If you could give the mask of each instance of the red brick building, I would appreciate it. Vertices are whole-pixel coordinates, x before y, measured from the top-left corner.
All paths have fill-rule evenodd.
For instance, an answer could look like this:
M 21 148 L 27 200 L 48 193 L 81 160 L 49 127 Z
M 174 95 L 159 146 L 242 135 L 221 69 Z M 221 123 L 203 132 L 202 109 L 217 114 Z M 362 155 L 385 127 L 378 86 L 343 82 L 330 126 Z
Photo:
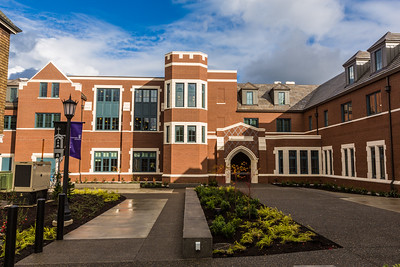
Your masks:
M 344 72 L 321 85 L 297 85 L 293 82 L 267 84 L 237 83 L 237 72 L 230 70 L 208 70 L 208 55 L 200 52 L 171 52 L 165 55 L 165 77 L 67 76 L 52 63 L 48 64 L 28 81 L 19 83 L 17 108 L 6 110 L 6 116 L 16 116 L 15 125 L 5 132 L 5 140 L 0 146 L 0 152 L 11 156 L 13 161 L 34 161 L 40 159 L 44 143 L 44 158 L 52 159 L 54 129 L 52 121 L 64 120 L 61 100 L 70 97 L 80 101 L 73 121 L 83 121 L 82 148 L 82 160 L 70 159 L 71 180 L 104 180 L 127 181 L 146 178 L 178 183 L 206 182 L 214 178 L 221 183 L 230 183 L 234 178 L 231 172 L 231 166 L 246 161 L 249 167 L 248 176 L 252 183 L 267 183 L 283 180 L 301 180 L 330 182 L 376 190 L 389 190 L 400 185 L 400 168 L 396 167 L 400 159 L 400 115 L 400 102 L 396 101 L 400 96 L 400 35 L 388 32 L 366 52 L 358 52 L 344 64 Z
M 8 70 L 9 53 L 10 41 L 10 35 L 18 33 L 22 31 L 15 25 L 12 22 L 4 13 L 0 11 L 0 142 L 2 142 L 3 136 L 3 126 L 4 122 L 3 120 L 4 116 L 5 104 L 5 100 L 7 84 Z

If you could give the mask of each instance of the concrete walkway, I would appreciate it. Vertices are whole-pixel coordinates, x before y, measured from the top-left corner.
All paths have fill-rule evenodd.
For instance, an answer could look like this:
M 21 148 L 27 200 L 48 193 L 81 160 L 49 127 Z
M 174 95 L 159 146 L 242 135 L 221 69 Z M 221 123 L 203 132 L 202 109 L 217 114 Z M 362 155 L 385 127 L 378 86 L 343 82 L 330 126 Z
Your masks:
M 398 199 L 392 199 L 336 193 L 313 189 L 278 187 L 270 185 L 254 185 L 251 192 L 253 197 L 258 197 L 265 204 L 279 209 L 290 214 L 297 222 L 310 227 L 320 234 L 344 247 L 340 249 L 315 251 L 253 257 L 188 260 L 182 259 L 182 237 L 184 197 L 184 189 L 176 189 L 170 194 L 161 193 L 157 194 L 126 194 L 128 199 L 132 199 L 132 203 L 151 203 L 148 208 L 154 205 L 154 213 L 165 203 L 147 236 L 129 236 L 106 239 L 82 239 L 86 233 L 80 234 L 81 238 L 73 240 L 56 241 L 45 247 L 43 253 L 29 256 L 17 264 L 17 266 L 280 266 L 358 266 L 362 267 L 392 265 L 400 262 L 400 211 Z M 139 223 L 130 224 L 130 228 L 140 227 Z M 146 220 L 155 220 L 150 215 Z

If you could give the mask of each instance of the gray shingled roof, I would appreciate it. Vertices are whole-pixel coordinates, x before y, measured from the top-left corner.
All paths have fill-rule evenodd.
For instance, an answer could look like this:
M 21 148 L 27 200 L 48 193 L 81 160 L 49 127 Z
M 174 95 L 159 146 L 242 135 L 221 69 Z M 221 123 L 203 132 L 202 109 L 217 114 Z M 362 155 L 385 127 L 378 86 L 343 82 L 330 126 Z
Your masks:
M 15 34 L 23 31 L 15 25 L 0 9 L 0 23 L 4 25 L 7 28 L 13 33 Z
M 346 61 L 343 65 L 344 66 L 348 65 L 349 63 L 356 59 L 360 59 L 369 60 L 370 58 L 370 53 L 366 51 L 360 51 L 360 50 L 355 54 L 354 54 L 350 59 Z
M 240 101 L 238 101 L 238 111 L 270 112 L 279 112 L 302 111 L 304 107 L 310 98 L 312 93 L 317 87 L 319 85 L 306 85 L 284 84 L 254 84 L 254 86 L 258 87 L 258 105 L 241 105 Z M 274 105 L 272 100 L 270 96 L 270 92 L 273 88 L 278 89 L 283 89 L 287 90 L 290 89 L 290 105 Z M 238 91 L 247 85 L 243 83 L 238 83 Z
M 397 55 L 393 61 L 390 64 L 379 71 L 371 74 L 370 69 L 367 70 L 359 80 L 354 83 L 350 85 L 346 86 L 346 82 L 345 71 L 325 83 L 321 85 L 316 89 L 309 102 L 305 106 L 304 108 L 307 109 L 338 96 L 349 92 L 356 89 L 362 85 L 366 84 L 377 78 L 383 78 L 387 74 L 391 72 L 400 71 L 400 55 Z
M 396 33 L 388 32 L 385 34 L 377 41 L 368 49 L 366 50 L 370 52 L 376 47 L 374 46 L 376 46 L 384 41 L 399 41 L 400 43 L 400 33 Z

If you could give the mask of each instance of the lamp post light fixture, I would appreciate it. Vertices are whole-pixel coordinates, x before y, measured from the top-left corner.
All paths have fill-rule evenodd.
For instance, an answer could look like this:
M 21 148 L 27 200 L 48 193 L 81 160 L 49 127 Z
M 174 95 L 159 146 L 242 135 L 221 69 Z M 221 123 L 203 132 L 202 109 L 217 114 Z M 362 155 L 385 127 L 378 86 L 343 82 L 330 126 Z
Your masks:
M 70 144 L 70 139 L 71 119 L 74 117 L 76 108 L 78 102 L 71 99 L 71 95 L 70 94 L 69 99 L 62 101 L 64 110 L 64 114 L 67 119 L 66 137 L 65 156 L 64 166 L 63 185 L 63 192 L 66 196 L 65 202 L 64 217 L 64 221 L 70 221 L 71 219 L 71 213 L 69 207 L 68 200 L 67 196 L 69 180 L 69 166 Z

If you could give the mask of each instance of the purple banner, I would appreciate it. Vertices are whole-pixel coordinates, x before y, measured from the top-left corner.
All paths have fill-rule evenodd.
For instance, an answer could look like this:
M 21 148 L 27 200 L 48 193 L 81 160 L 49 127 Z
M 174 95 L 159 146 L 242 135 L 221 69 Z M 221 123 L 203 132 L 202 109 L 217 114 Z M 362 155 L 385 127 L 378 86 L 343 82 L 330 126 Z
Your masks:
M 71 129 L 70 134 L 71 132 L 70 139 L 70 156 L 79 159 L 81 159 L 81 146 L 82 128 L 83 122 L 71 122 Z

